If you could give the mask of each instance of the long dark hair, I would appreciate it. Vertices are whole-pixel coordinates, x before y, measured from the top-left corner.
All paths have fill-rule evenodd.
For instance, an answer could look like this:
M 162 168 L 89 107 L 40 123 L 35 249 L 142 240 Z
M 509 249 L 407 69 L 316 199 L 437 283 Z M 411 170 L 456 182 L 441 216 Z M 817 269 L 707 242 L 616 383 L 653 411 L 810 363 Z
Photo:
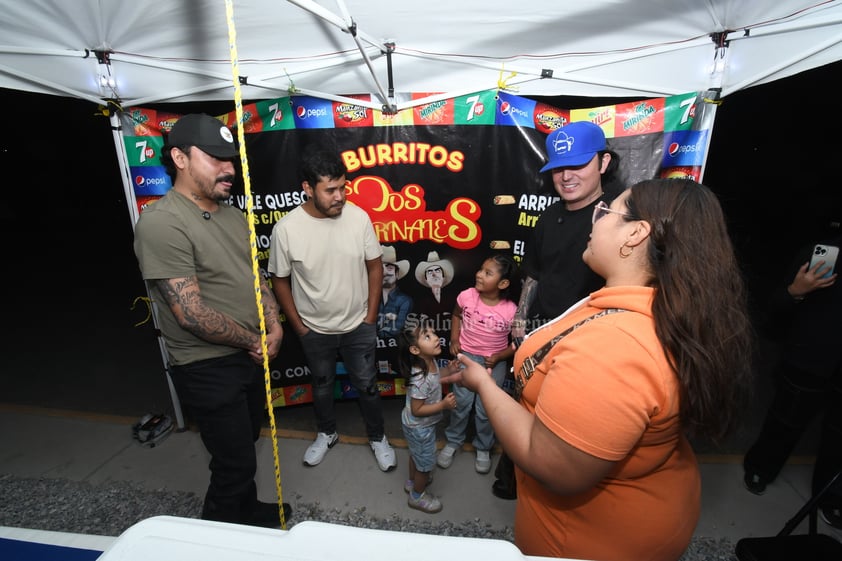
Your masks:
M 710 438 L 715 442 L 735 428 L 748 400 L 752 375 L 751 358 L 754 336 L 748 311 L 746 290 L 720 204 L 715 194 L 707 187 L 690 179 L 648 179 L 632 186 L 626 204 L 633 219 L 646 220 L 651 226 L 647 254 L 655 292 L 653 311 L 656 333 L 679 380 L 681 389 L 680 415 L 682 424 L 689 434 Z
M 427 363 L 423 358 L 416 354 L 410 352 L 410 347 L 417 345 L 420 335 L 427 329 L 434 330 L 434 323 L 430 317 L 422 316 L 415 322 L 407 322 L 405 326 L 401 331 L 398 337 L 398 367 L 408 387 L 413 376 L 413 370 L 420 371 L 425 377 L 428 373 Z

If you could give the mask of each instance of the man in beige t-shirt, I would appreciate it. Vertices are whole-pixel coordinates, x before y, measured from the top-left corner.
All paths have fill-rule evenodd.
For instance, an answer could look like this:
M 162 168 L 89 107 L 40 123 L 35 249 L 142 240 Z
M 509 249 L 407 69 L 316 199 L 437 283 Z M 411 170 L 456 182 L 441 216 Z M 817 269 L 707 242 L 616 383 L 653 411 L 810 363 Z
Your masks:
M 312 375 L 313 401 L 317 422 L 317 437 L 304 454 L 303 463 L 309 466 L 317 466 L 338 440 L 334 407 L 334 395 L 337 354 L 341 355 L 352 385 L 358 394 L 358 402 L 372 450 L 381 471 L 391 471 L 397 464 L 395 454 L 385 435 L 382 408 L 375 369 L 376 325 L 383 278 L 382 250 L 368 214 L 355 205 L 346 205 L 346 167 L 337 153 L 313 149 L 304 155 L 301 169 L 302 185 L 308 200 L 281 219 L 273 228 L 268 265 L 274 292 L 290 326 L 300 339 Z

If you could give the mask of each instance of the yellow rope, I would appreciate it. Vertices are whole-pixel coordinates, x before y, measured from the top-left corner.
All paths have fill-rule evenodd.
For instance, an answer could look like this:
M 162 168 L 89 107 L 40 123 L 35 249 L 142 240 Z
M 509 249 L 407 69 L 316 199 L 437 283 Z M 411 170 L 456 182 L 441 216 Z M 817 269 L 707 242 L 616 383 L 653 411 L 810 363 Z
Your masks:
M 145 318 L 141 321 L 133 325 L 137 327 L 146 323 L 151 319 L 152 313 L 152 308 L 151 299 L 148 297 L 137 296 L 134 300 L 130 309 L 133 311 L 136 307 L 139 300 L 145 303 L 147 307 L 147 314 Z
M 241 89 L 239 80 L 238 57 L 236 45 L 236 33 L 233 16 L 233 0 L 226 0 L 226 14 L 229 36 L 229 47 L 232 69 L 235 94 L 235 104 L 237 123 L 237 130 L 244 183 L 247 216 L 248 220 L 255 295 L 259 316 L 267 408 L 270 422 L 271 440 L 273 445 L 275 477 L 278 499 L 279 515 L 282 529 L 286 529 L 286 523 L 282 506 L 282 495 L 276 427 L 271 395 L 271 380 L 267 345 L 266 340 L 266 328 L 260 288 L 260 273 L 258 263 L 254 213 L 251 192 L 250 178 L 246 150 Z
M 517 91 L 517 87 L 508 86 L 507 81 L 517 76 L 517 72 L 510 72 L 509 75 L 504 78 L 503 75 L 504 69 L 502 65 L 500 71 L 498 75 L 498 81 L 497 86 L 498 90 L 508 90 Z

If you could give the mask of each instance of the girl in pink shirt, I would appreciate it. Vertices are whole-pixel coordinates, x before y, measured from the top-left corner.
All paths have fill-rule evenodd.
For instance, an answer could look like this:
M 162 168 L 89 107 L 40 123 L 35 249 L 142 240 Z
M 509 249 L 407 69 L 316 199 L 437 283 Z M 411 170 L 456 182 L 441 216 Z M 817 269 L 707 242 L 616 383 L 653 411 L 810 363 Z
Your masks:
M 510 339 L 512 322 L 517 306 L 517 296 L 510 293 L 519 287 L 515 281 L 517 266 L 510 256 L 503 254 L 494 254 L 486 259 L 475 275 L 475 286 L 462 291 L 458 296 L 452 318 L 450 350 L 454 357 L 460 352 L 489 369 L 497 385 L 502 387 L 507 371 L 507 361 L 515 354 Z M 457 402 L 456 408 L 451 411 L 449 424 L 445 431 L 447 442 L 437 456 L 437 465 L 443 469 L 450 466 L 457 451 L 461 449 L 466 437 L 466 430 L 472 409 L 475 405 L 475 422 L 476 434 L 472 443 L 476 451 L 475 469 L 479 473 L 489 473 L 491 466 L 491 450 L 495 443 L 495 435 L 481 400 L 475 393 L 460 385 L 454 385 L 453 389 Z

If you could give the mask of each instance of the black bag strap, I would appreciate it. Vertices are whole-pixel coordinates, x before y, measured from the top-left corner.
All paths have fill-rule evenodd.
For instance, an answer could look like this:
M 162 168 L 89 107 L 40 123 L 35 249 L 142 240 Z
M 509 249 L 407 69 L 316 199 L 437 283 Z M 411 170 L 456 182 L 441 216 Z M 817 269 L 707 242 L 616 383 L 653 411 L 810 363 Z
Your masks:
M 533 374 L 536 367 L 556 344 L 566 336 L 583 325 L 593 320 L 610 314 L 627 311 L 627 310 L 619 308 L 608 308 L 578 322 L 555 336 L 530 356 L 524 359 L 519 372 L 515 377 L 515 398 L 519 399 L 523 389 Z

